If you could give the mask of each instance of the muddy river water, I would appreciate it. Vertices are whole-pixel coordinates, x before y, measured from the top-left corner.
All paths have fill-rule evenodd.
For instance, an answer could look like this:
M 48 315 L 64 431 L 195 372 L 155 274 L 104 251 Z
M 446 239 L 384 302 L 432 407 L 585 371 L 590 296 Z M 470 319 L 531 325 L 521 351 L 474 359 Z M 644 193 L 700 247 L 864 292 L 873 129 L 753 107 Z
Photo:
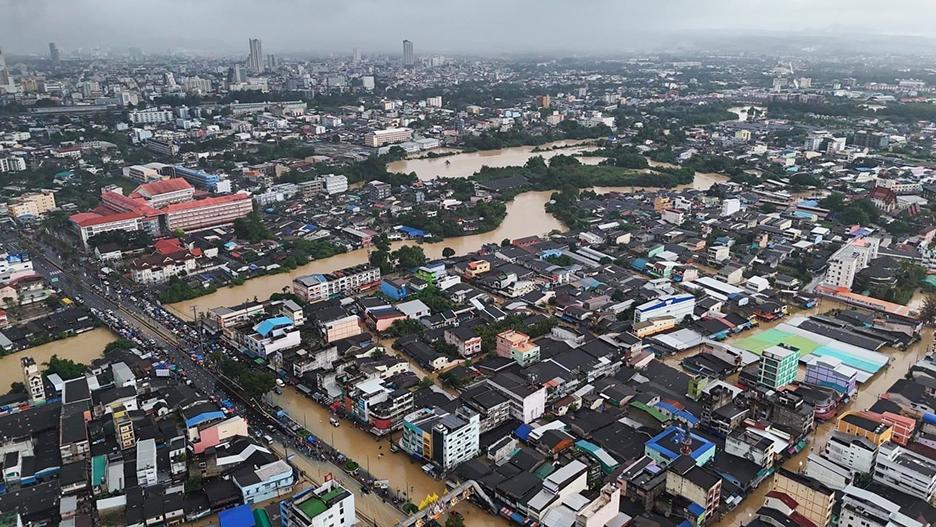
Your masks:
M 23 378 L 20 361 L 22 357 L 29 356 L 33 358 L 39 366 L 41 370 L 45 368 L 44 363 L 55 354 L 62 359 L 67 358 L 79 363 L 87 364 L 92 360 L 101 356 L 104 348 L 108 343 L 115 341 L 117 337 L 106 328 L 97 328 L 72 337 L 52 342 L 7 355 L 0 359 L 0 393 L 4 393 L 9 390 L 12 382 L 23 382 Z

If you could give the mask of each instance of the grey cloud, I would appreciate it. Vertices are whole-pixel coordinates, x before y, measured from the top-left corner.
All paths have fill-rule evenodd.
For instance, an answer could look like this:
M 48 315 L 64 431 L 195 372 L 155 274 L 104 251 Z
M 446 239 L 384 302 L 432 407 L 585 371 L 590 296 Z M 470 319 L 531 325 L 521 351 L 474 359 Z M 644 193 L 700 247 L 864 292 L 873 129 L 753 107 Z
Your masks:
M 869 0 L 639 0 L 327 0 L 0 0 L 0 46 L 12 53 L 44 53 L 52 40 L 64 50 L 107 46 L 119 52 L 132 45 L 159 52 L 169 49 L 246 54 L 248 37 L 261 38 L 268 54 L 348 52 L 354 45 L 365 52 L 398 52 L 403 38 L 415 41 L 417 53 L 518 53 L 563 51 L 613 53 L 662 45 L 690 34 L 772 31 L 823 31 L 831 27 L 856 34 L 880 33 L 934 37 L 936 33 L 930 22 L 936 15 L 936 4 L 930 0 L 896 0 L 885 4 Z

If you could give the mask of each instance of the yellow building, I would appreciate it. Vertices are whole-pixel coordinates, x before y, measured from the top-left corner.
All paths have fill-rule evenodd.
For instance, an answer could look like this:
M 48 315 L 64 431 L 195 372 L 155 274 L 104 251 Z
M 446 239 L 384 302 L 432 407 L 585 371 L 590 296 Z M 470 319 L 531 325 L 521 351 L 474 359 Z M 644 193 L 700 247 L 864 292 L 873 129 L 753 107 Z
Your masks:
M 633 329 L 634 335 L 640 338 L 642 338 L 671 329 L 675 327 L 676 323 L 676 319 L 671 316 L 663 316 L 659 317 L 653 317 L 634 324 Z
M 868 417 L 853 411 L 848 411 L 841 415 L 836 422 L 836 431 L 867 439 L 873 443 L 879 446 L 884 443 L 891 440 L 893 433 L 893 427 L 883 422 Z
M 491 268 L 490 262 L 483 260 L 468 262 L 465 274 L 473 278 L 477 276 L 485 273 L 490 272 Z
M 26 215 L 39 216 L 55 208 L 56 206 L 54 194 L 50 192 L 43 192 L 41 193 L 34 193 L 22 195 L 13 203 L 9 206 L 9 212 L 12 217 L 20 217 Z
M 829 527 L 832 517 L 832 510 L 835 499 L 834 490 L 828 487 L 817 480 L 780 468 L 774 477 L 772 490 L 784 493 L 797 502 L 796 512 L 798 512 L 811 521 L 818 527 Z
M 669 197 L 661 196 L 654 199 L 654 210 L 657 212 L 661 212 L 666 209 L 670 207 L 671 201 Z

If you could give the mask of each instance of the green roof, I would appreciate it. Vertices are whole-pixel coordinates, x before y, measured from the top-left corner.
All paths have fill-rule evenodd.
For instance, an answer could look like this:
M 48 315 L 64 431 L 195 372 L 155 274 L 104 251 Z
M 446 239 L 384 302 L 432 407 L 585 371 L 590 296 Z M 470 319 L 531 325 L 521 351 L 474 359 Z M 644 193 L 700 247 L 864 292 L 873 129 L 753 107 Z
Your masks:
M 106 471 L 106 456 L 104 455 L 94 456 L 92 460 L 92 473 L 91 478 L 92 486 L 97 486 L 103 483 Z
M 299 504 L 298 508 L 310 518 L 312 518 L 326 511 L 330 507 L 326 504 L 347 491 L 340 487 L 336 487 L 321 496 L 313 496 Z
M 534 470 L 533 474 L 540 479 L 544 480 L 556 469 L 553 465 L 549 463 L 543 463 L 535 470 Z
M 637 401 L 633 401 L 629 404 L 636 408 L 643 410 L 662 423 L 668 422 L 669 418 L 659 410 L 644 403 Z
M 253 510 L 253 514 L 255 522 L 255 527 L 271 527 L 272 525 L 268 515 L 265 509 L 259 508 Z

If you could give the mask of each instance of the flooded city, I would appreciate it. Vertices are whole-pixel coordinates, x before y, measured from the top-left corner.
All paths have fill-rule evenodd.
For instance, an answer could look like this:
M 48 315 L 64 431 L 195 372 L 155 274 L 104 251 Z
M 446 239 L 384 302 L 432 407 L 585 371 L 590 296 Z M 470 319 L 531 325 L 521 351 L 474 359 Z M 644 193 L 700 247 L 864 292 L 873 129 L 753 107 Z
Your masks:
M 565 231 L 566 227 L 557 219 L 544 210 L 553 191 L 532 191 L 520 194 L 507 204 L 507 216 L 498 228 L 486 233 L 447 239 L 440 242 L 421 244 L 427 257 L 440 258 L 444 248 L 451 248 L 459 255 L 479 250 L 484 245 L 534 235 L 545 235 L 554 230 Z M 360 249 L 309 263 L 290 272 L 254 278 L 239 286 L 221 288 L 215 293 L 169 306 L 178 316 L 191 320 L 193 305 L 200 312 L 219 306 L 231 306 L 257 298 L 263 300 L 271 294 L 291 285 L 293 278 L 314 273 L 326 273 L 367 262 L 367 249 Z M 463 177 L 470 174 L 458 175 L 467 169 L 477 170 L 481 167 L 473 168 L 477 155 L 494 162 L 488 166 L 523 165 L 531 156 L 562 153 L 593 147 L 578 146 L 534 153 L 532 146 L 456 155 L 444 158 L 404 160 L 396 163 L 406 163 L 405 171 L 415 171 L 421 180 L 436 177 L 437 163 L 448 159 L 456 171 L 443 177 Z M 674 189 L 692 188 L 704 191 L 716 183 L 728 181 L 726 176 L 710 173 L 697 173 L 692 184 L 679 186 Z M 627 187 L 594 187 L 595 191 L 601 193 L 650 191 L 654 188 L 625 186 Z M 564 142 L 546 144 L 543 149 L 570 144 Z M 394 248 L 415 242 L 405 241 L 392 244 Z M 672 165 L 650 161 L 650 165 L 666 167 Z M 463 158 L 471 159 L 463 164 Z
M 7 392 L 13 382 L 23 382 L 20 359 L 25 356 L 31 356 L 42 369 L 45 362 L 54 355 L 81 363 L 87 364 L 94 359 L 100 357 L 105 346 L 117 339 L 116 335 L 104 328 L 98 328 L 64 339 L 55 341 L 4 356 L 0 360 L 0 392 Z
M 583 141 L 559 141 L 545 144 L 538 147 L 525 146 L 458 154 L 445 157 L 405 159 L 387 164 L 387 169 L 392 172 L 408 173 L 415 172 L 420 180 L 429 180 L 437 177 L 450 178 L 462 178 L 471 176 L 485 166 L 492 167 L 523 166 L 531 157 L 540 156 L 547 160 L 557 155 L 576 155 L 596 148 L 593 144 L 593 139 Z M 583 164 L 598 164 L 605 158 L 601 157 L 585 157 L 578 157 Z

